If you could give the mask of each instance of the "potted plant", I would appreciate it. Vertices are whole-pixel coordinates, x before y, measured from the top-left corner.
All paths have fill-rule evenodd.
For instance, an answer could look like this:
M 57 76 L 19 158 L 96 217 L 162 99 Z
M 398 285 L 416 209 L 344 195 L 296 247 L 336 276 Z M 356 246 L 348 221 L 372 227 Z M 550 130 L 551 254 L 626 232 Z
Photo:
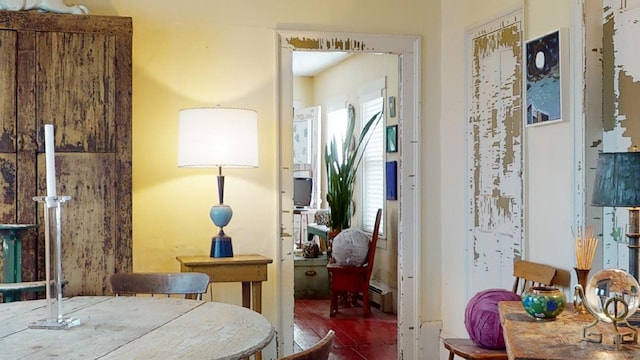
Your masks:
M 325 161 L 327 177 L 327 193 L 326 197 L 330 210 L 329 228 L 335 233 L 350 227 L 351 213 L 351 207 L 354 185 L 358 168 L 363 155 L 370 138 L 367 134 L 370 130 L 374 130 L 382 116 L 382 111 L 375 114 L 370 118 L 364 126 L 357 141 L 353 135 L 355 126 L 355 112 L 354 107 L 350 104 L 348 108 L 348 124 L 344 142 L 341 149 L 338 148 L 335 138 L 331 139 L 330 144 L 325 145 Z

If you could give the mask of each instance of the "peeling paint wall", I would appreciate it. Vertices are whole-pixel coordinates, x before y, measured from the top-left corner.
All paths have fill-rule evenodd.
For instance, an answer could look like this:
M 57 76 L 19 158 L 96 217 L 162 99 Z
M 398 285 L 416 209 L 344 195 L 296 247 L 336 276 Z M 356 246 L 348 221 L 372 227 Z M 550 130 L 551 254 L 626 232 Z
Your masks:
M 640 146 L 640 103 L 638 99 L 640 95 L 640 53 L 635 45 L 640 34 L 640 0 L 603 0 L 603 122 L 604 131 L 603 136 L 603 152 L 618 152 L 631 151 L 633 146 Z M 628 212 L 624 209 L 604 208 L 603 213 L 603 246 L 604 267 L 614 267 L 628 269 L 628 250 L 626 246 L 627 239 L 625 235 L 628 219 Z
M 469 276 L 471 293 L 493 287 L 508 288 L 513 280 L 512 276 L 513 260 L 520 257 L 524 231 L 522 170 L 523 164 L 522 139 L 522 60 L 521 56 L 522 38 L 522 14 L 519 10 L 473 30 L 468 34 L 469 40 L 467 46 L 470 68 L 468 80 L 467 129 L 468 189 L 467 196 L 469 208 L 468 218 L 470 259 Z

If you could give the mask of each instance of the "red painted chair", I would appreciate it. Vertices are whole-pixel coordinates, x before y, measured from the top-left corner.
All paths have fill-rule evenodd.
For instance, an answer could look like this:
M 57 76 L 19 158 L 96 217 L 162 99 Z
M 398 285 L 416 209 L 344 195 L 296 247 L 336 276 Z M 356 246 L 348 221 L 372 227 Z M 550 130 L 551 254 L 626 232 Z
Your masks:
M 333 317 L 338 311 L 338 293 L 362 293 L 362 302 L 364 317 L 370 315 L 369 282 L 373 266 L 377 242 L 380 223 L 382 215 L 382 209 L 378 209 L 376 216 L 373 232 L 368 251 L 367 260 L 362 266 L 342 266 L 332 263 L 327 265 L 330 281 L 330 317 Z

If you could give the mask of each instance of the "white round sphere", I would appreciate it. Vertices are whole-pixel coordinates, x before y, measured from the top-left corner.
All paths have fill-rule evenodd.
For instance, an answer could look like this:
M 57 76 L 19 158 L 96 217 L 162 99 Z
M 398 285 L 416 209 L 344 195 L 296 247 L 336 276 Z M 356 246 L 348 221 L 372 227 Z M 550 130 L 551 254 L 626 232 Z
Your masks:
M 617 321 L 622 321 L 635 313 L 639 306 L 640 294 L 640 285 L 636 279 L 624 270 L 616 269 L 603 269 L 594 274 L 588 281 L 585 291 L 585 303 L 596 315 L 600 320 L 611 323 L 615 317 Z
M 369 247 L 369 236 L 361 230 L 353 228 L 342 230 L 333 240 L 332 247 L 332 255 L 335 260 L 336 264 L 343 266 L 360 266 L 366 261 Z

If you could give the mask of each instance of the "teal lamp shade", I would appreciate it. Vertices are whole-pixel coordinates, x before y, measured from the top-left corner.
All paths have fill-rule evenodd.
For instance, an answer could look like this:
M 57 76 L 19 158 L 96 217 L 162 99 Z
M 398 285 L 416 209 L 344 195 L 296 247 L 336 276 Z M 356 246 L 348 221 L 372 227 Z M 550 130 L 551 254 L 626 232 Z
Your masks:
M 224 233 L 223 228 L 228 225 L 234 213 L 229 205 L 224 204 L 224 177 L 221 172 L 223 167 L 249 168 L 258 166 L 258 148 L 257 115 L 254 110 L 216 107 L 204 107 L 198 108 L 184 109 L 180 111 L 179 124 L 178 167 L 218 168 L 218 204 L 212 206 L 209 213 L 212 222 L 219 227 L 219 233 L 212 238 L 210 257 L 233 257 L 232 238 Z
M 621 152 L 617 153 L 600 153 L 599 155 L 592 199 L 592 205 L 597 206 L 625 207 L 636 207 L 640 206 L 640 152 Z
M 599 153 L 591 204 L 595 206 L 624 207 L 629 208 L 629 224 L 627 236 L 629 240 L 628 244 L 629 252 L 629 273 L 637 280 L 639 276 L 639 255 L 638 251 L 640 232 L 640 152 L 617 152 L 613 153 Z

